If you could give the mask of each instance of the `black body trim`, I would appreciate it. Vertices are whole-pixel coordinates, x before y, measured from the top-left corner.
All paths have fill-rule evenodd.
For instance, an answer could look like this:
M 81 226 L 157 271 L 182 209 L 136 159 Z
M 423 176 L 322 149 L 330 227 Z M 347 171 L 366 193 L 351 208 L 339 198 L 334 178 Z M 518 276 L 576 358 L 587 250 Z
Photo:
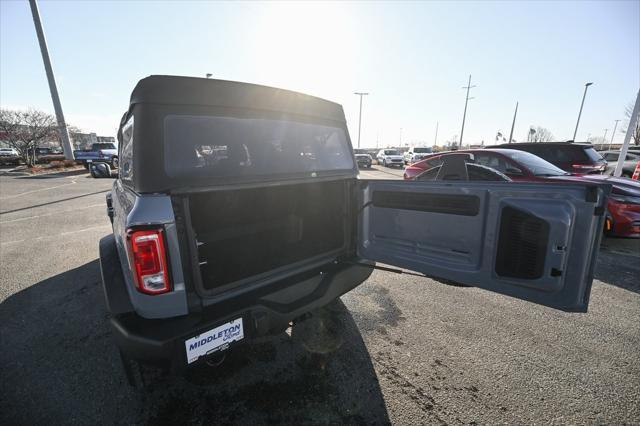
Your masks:
M 243 317 L 245 341 L 249 341 L 253 338 L 286 329 L 291 321 L 315 309 L 324 306 L 359 285 L 369 277 L 374 268 L 366 268 L 366 260 L 352 259 L 360 262 L 359 266 L 331 263 L 281 281 L 267 288 L 260 288 L 235 297 L 231 299 L 222 297 L 215 303 L 198 312 L 193 312 L 186 316 L 167 319 L 145 319 L 132 312 L 112 316 L 111 322 L 117 344 L 122 351 L 130 358 L 148 362 L 163 363 L 176 372 L 182 371 L 188 367 L 184 342 L 185 340 L 238 317 Z
M 372 198 L 374 207 L 390 208 L 448 214 L 468 216 L 474 216 L 478 215 L 480 206 L 480 201 L 479 197 L 472 195 L 452 195 L 432 193 L 381 191 L 375 191 Z
M 112 316 L 135 311 L 130 299 L 127 290 L 119 259 L 114 235 L 110 234 L 102 238 L 99 243 L 99 254 L 102 282 L 107 310 Z

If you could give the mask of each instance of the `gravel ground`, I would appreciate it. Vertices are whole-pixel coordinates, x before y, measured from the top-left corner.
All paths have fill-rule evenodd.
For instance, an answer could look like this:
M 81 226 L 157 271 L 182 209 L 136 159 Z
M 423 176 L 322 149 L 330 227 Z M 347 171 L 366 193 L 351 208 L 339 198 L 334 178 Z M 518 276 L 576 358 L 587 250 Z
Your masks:
M 165 377 L 143 394 L 127 387 L 106 321 L 97 258 L 97 239 L 110 232 L 103 199 L 113 180 L 93 180 L 85 175 L 30 178 L 0 176 L 0 364 L 0 424 L 56 424 L 137 423 L 141 424 L 280 423 L 481 424 L 512 423 L 637 424 L 640 414 L 640 240 L 606 240 L 601 251 L 588 314 L 567 314 L 473 288 L 452 287 L 427 278 L 376 271 L 365 283 L 331 307 L 338 326 L 323 342 L 329 353 L 319 356 L 285 332 L 233 350 L 220 368 L 198 368 L 185 378 Z M 369 177 L 388 177 L 388 173 L 373 171 Z

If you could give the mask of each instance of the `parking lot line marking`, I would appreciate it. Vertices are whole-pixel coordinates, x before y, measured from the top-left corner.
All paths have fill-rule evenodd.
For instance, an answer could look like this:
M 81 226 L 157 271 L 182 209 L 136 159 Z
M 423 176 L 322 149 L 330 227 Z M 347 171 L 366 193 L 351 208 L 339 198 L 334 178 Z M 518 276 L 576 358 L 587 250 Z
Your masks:
M 0 200 L 4 200 L 18 197 L 20 196 L 43 191 L 54 189 L 65 186 L 74 184 L 76 183 L 75 179 L 74 181 L 60 185 L 52 187 L 38 189 L 17 194 L 0 198 Z
M 103 225 L 95 226 L 82 229 L 74 231 L 70 231 L 64 232 L 57 234 L 33 238 L 12 241 L 0 243 L 0 246 L 4 246 L 6 245 L 19 243 L 27 241 L 31 242 L 45 239 L 54 238 L 70 235 L 92 230 L 106 228 L 111 229 L 111 224 L 105 224 Z
M 111 190 L 109 189 L 104 190 L 80 195 L 63 199 L 61 199 L 44 203 L 5 211 L 0 211 L 0 215 L 10 214 L 15 212 L 33 209 L 49 205 L 55 204 L 72 200 L 80 198 L 94 195 L 102 193 L 109 192 Z
M 46 214 L 30 216 L 26 217 L 9 220 L 4 221 L 0 221 L 0 224 L 15 222 L 33 219 L 50 216 L 58 214 L 67 213 L 72 213 L 76 211 L 81 210 L 98 207 L 105 207 L 106 205 L 104 202 L 99 204 L 94 204 L 87 206 L 78 208 L 71 210 L 66 210 L 54 212 Z

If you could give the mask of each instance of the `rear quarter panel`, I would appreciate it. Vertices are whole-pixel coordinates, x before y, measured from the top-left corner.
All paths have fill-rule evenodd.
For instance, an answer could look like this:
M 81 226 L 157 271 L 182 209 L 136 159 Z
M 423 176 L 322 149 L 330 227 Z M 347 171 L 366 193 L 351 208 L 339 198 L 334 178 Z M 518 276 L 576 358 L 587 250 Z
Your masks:
M 136 312 L 144 318 L 167 318 L 188 314 L 186 291 L 174 215 L 170 197 L 165 195 L 138 195 L 123 185 L 119 179 L 114 184 L 112 192 L 112 200 L 114 212 L 113 230 L 119 257 L 130 298 Z M 169 264 L 171 269 L 172 291 L 168 293 L 159 295 L 147 295 L 136 291 L 133 275 L 127 254 L 127 230 L 132 227 L 140 227 L 161 225 L 165 231 Z

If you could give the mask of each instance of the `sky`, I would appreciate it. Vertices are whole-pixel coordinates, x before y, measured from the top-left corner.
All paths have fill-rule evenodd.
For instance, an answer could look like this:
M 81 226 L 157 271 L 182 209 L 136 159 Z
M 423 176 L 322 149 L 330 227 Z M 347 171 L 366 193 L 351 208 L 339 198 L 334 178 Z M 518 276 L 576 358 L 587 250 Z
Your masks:
M 494 143 L 497 131 L 509 134 L 515 103 L 520 102 L 513 139 L 525 140 L 530 125 L 548 128 L 558 141 L 572 138 L 586 81 L 595 83 L 589 88 L 576 141 L 602 135 L 607 128 L 609 140 L 616 119 L 624 119 L 625 106 L 633 102 L 640 87 L 640 1 L 518 2 L 365 2 L 347 3 L 171 2 L 50 1 L 40 0 L 39 8 L 67 123 L 104 136 L 115 136 L 121 115 L 127 108 L 130 94 L 138 80 L 152 74 L 197 76 L 249 82 L 296 90 L 343 104 L 353 145 L 357 145 L 359 98 L 353 92 L 370 92 L 363 100 L 361 146 L 433 145 L 438 125 L 438 144 L 459 138 L 468 78 L 473 77 L 464 133 L 464 143 Z M 0 107 L 24 110 L 29 107 L 54 112 L 27 0 L 0 0 Z M 615 141 L 624 139 L 619 125 Z

